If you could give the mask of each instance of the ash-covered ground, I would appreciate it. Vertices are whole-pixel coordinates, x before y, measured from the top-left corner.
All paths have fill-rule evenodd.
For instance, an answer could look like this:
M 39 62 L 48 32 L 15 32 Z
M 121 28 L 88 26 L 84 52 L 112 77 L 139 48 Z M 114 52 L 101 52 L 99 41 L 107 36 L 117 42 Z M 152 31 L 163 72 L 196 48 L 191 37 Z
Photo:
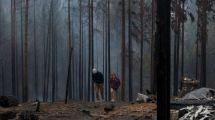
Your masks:
M 64 104 L 64 102 L 44 103 L 40 103 L 39 110 L 39 112 L 35 112 L 36 108 L 37 108 L 37 104 L 31 103 L 26 103 L 20 104 L 16 107 L 4 108 L 0 107 L 0 118 L 1 120 L 5 120 L 6 119 L 4 115 L 6 113 L 13 113 L 17 116 L 12 120 L 18 120 L 22 117 L 19 116 L 26 117 L 33 116 L 37 119 L 42 120 L 156 120 L 156 111 L 157 107 L 155 103 L 133 103 L 119 102 L 111 104 L 112 103 L 101 103 L 85 102 L 81 102 L 69 101 L 68 104 Z M 112 109 L 104 109 L 109 107 L 110 106 L 114 108 Z

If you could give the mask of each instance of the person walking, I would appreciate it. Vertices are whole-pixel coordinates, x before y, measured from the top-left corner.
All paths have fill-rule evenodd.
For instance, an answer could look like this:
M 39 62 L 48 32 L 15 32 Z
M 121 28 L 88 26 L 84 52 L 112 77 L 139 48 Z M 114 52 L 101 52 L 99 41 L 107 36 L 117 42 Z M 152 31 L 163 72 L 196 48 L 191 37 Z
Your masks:
M 115 102 L 117 99 L 117 91 L 120 85 L 120 82 L 119 77 L 118 79 L 115 73 L 113 73 L 111 74 L 110 83 L 111 97 L 111 102 Z
M 93 73 L 92 77 L 94 84 L 94 86 L 96 94 L 96 102 L 103 101 L 103 96 L 104 98 L 103 94 L 104 78 L 102 73 L 100 72 L 95 68 L 93 68 Z M 99 95 L 101 95 L 101 100 L 99 96 Z

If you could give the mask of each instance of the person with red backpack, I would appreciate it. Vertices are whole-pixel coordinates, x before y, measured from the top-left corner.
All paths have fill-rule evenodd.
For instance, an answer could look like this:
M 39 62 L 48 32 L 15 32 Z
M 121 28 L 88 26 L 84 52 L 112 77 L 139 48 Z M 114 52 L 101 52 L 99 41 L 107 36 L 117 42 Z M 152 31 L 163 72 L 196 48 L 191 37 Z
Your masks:
M 120 85 L 120 82 L 119 77 L 118 79 L 115 73 L 113 73 L 111 74 L 110 83 L 111 97 L 111 102 L 115 102 L 117 98 L 117 95 L 116 94 L 118 89 Z

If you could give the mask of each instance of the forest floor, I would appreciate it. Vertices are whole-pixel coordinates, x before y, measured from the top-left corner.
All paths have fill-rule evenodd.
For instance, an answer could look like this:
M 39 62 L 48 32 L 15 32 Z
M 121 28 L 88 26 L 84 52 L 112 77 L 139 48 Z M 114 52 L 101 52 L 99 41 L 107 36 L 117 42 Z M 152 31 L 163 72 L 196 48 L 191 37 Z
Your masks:
M 102 103 L 82 102 L 75 102 L 70 101 L 68 104 L 64 104 L 64 102 L 45 103 L 41 103 L 40 106 L 40 112 L 35 112 L 35 113 L 39 118 L 39 120 L 156 120 L 156 104 L 152 103 L 114 103 L 115 108 L 111 111 L 107 113 L 107 112 L 104 111 L 104 107 L 110 103 Z M 36 109 L 36 104 L 30 103 L 24 103 L 16 107 L 4 108 L 0 108 L 0 113 L 11 111 L 16 113 L 18 117 L 22 112 L 29 111 L 35 111 Z

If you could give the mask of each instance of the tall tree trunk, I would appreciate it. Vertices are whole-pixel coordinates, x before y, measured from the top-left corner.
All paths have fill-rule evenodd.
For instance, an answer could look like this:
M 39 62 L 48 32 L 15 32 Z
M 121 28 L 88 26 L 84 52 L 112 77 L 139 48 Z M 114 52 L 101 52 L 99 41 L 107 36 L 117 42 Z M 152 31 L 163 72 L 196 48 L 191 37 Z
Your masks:
M 56 50 L 57 52 L 56 47 L 56 39 L 54 35 L 55 35 L 55 31 L 53 30 L 55 30 L 54 25 L 54 5 L 53 0 L 52 0 L 51 7 L 51 29 L 52 33 L 51 31 L 52 46 L 52 102 L 54 102 L 56 97 L 56 73 L 57 75 L 56 68 L 56 52 L 57 54 Z
M 71 66 L 72 54 L 73 50 L 74 49 L 70 48 L 69 57 L 69 59 L 68 63 L 69 61 L 68 67 L 67 80 L 66 85 L 66 89 L 65 100 L 65 104 L 67 104 L 69 92 L 69 85 L 71 81 Z
M 196 80 L 199 80 L 199 48 L 200 34 L 200 8 L 198 5 L 197 12 L 198 16 L 197 21 L 198 19 L 197 24 L 197 33 L 196 48 L 196 67 L 195 72 L 196 76 L 195 74 Z
M 155 63 L 156 73 L 155 71 L 157 78 L 157 103 L 158 107 L 157 108 L 157 118 L 160 120 L 169 120 L 170 118 L 170 114 L 169 110 L 170 110 L 169 104 L 170 98 L 170 42 L 170 2 L 171 4 L 170 0 L 158 0 L 157 3 L 157 30 L 155 42 L 155 58 L 154 58 L 156 65 Z
M 20 38 L 21 36 L 20 40 L 21 38 L 21 81 L 22 79 L 21 84 L 24 85 L 23 83 L 24 81 L 24 49 L 23 44 L 24 46 L 23 33 L 23 0 L 20 0 L 21 14 L 20 15 L 21 21 L 20 19 L 21 24 L 20 22 L 21 27 L 19 28 L 21 28 L 21 32 L 19 33 L 21 33 Z M 23 89 L 23 86 L 22 87 Z
M 91 83 L 90 85 L 91 81 L 90 82 L 91 78 L 90 80 L 91 77 L 91 73 L 92 75 L 91 70 L 92 72 L 91 67 L 92 69 L 91 64 L 91 56 L 92 58 L 91 53 L 91 17 L 90 19 L 91 15 L 91 0 L 88 0 L 88 22 L 89 20 L 88 25 L 89 23 L 88 30 L 88 37 L 89 35 L 88 40 L 89 38 L 88 45 L 88 101 L 90 101 L 91 88 L 90 90 Z M 92 92 L 94 92 L 93 90 Z
M 176 0 L 176 5 L 175 10 L 176 16 L 175 20 L 176 18 L 175 27 L 175 34 L 174 49 L 174 95 L 176 96 L 178 93 L 178 89 L 179 85 L 178 87 L 179 77 L 179 49 L 180 33 L 180 16 L 179 12 L 180 8 L 180 0 Z
M 110 48 L 110 0 L 108 0 L 107 3 L 107 49 L 108 57 L 107 55 L 108 61 L 107 59 L 108 63 L 108 67 L 107 70 L 108 68 L 107 73 L 108 71 L 107 76 L 108 74 L 107 81 L 111 80 L 110 79 L 111 73 L 111 63 Z M 110 100 L 110 91 L 109 82 L 107 82 L 108 88 L 107 86 L 108 95 L 108 99 L 106 100 Z
M 141 56 L 140 59 L 140 88 L 139 92 L 142 93 L 143 91 L 143 40 L 144 42 L 143 38 L 144 40 L 143 36 L 144 38 L 143 33 L 144 35 L 143 31 L 144 33 L 143 29 L 144 25 L 143 27 L 143 22 L 144 10 L 143 6 L 144 4 L 144 0 L 141 0 L 140 5 L 140 11 L 141 9 L 140 14 L 140 18 L 141 22 L 140 20 L 141 26 L 140 25 L 141 31 L 141 41 L 140 56 Z
M 208 20 L 207 22 L 208 12 L 207 14 L 208 10 L 209 2 L 208 0 L 203 0 L 205 1 L 200 1 L 200 26 L 199 24 L 200 28 L 200 34 L 201 50 L 201 64 L 200 68 L 201 66 L 200 73 L 200 83 L 201 87 L 206 87 L 206 44 L 208 37 L 207 30 L 207 26 Z
M 82 100 L 83 98 L 83 28 L 82 13 L 82 0 L 79 0 L 79 6 L 80 10 L 79 21 L 80 21 L 79 28 L 79 39 L 80 37 L 79 43 L 80 41 L 79 46 L 79 53 L 80 51 L 79 56 L 79 93 L 80 91 L 79 95 L 79 99 Z
M 121 94 L 121 98 L 124 102 L 125 98 L 125 70 L 126 58 L 125 51 L 126 53 L 125 46 L 125 0 L 122 0 L 122 8 L 121 23 L 121 50 L 122 48 L 121 57 L 121 71 L 122 75 L 121 75 L 122 77 Z
M 15 0 L 11 0 L 11 49 L 12 55 L 11 53 L 12 57 L 11 55 L 12 65 L 12 93 L 15 97 L 17 95 L 16 92 L 16 77 L 15 79 L 16 75 L 16 53 L 15 55 L 16 51 L 15 52 L 16 48 L 16 31 L 15 33 L 16 29 L 16 4 Z
M 91 79 L 89 80 L 92 80 L 92 70 L 94 66 L 94 16 L 93 18 L 94 14 L 93 15 L 94 7 L 94 3 L 93 5 L 94 1 L 95 0 L 91 0 L 91 18 L 90 16 L 91 20 L 91 43 L 92 41 L 91 45 L 92 49 L 91 47 L 91 55 L 92 53 L 91 61 Z M 94 101 L 94 92 L 92 92 L 92 101 Z M 92 83 L 92 91 L 94 91 L 94 87 Z
M 72 26 L 71 21 L 71 0 L 68 0 L 68 36 L 69 34 L 68 39 L 68 50 L 69 52 L 72 47 L 72 33 L 71 24 Z M 73 91 L 74 87 L 73 88 L 74 85 L 72 83 L 72 75 L 73 77 L 73 82 L 74 80 L 74 69 L 73 68 L 75 67 L 71 68 L 72 70 L 70 74 L 71 74 L 69 77 L 69 88 L 68 88 L 70 92 L 69 97 L 69 98 L 73 98 L 74 90 Z M 74 63 L 73 57 L 74 59 L 73 55 L 71 59 L 72 61 L 72 63 Z M 68 51 L 68 58 L 70 54 Z M 71 64 L 73 65 L 75 64 Z
M 43 15 L 43 23 L 44 27 L 43 32 L 43 84 L 42 82 L 43 86 L 43 92 L 42 90 L 43 98 L 43 103 L 45 100 L 45 93 L 46 79 L 46 64 L 47 66 L 46 61 L 46 55 L 47 57 L 46 52 L 46 41 L 47 43 L 46 38 L 46 29 L 45 16 L 46 16 L 44 12 Z M 43 10 L 45 8 L 43 5 Z
M 91 96 L 92 95 L 91 99 L 93 102 L 94 98 L 94 85 L 93 85 L 91 80 L 92 78 L 92 71 L 94 63 L 93 60 L 94 62 L 93 49 L 93 42 L 94 44 L 93 39 L 93 0 L 88 0 L 89 12 L 89 55 L 88 60 L 89 58 L 88 63 L 88 80 L 89 78 L 88 85 L 88 100 L 90 100 L 90 92 L 92 93 Z M 89 88 L 91 87 L 92 89 Z
M 183 20 L 182 25 L 182 30 L 181 43 L 181 71 L 180 84 L 180 89 L 182 89 L 182 82 L 184 75 L 184 35 L 185 33 L 184 28 L 184 24 L 185 24 Z M 182 10 L 185 11 L 185 1 L 182 1 Z
M 106 53 L 105 55 L 106 51 L 106 43 L 105 45 L 106 39 L 106 30 L 105 32 L 106 28 L 105 30 L 106 24 L 106 15 L 104 11 L 103 18 L 103 29 L 102 33 L 103 35 L 102 34 L 103 38 L 103 67 L 104 79 L 106 78 L 106 74 L 105 70 L 106 72 L 105 66 L 106 68 L 106 59 L 105 61 Z M 104 89 L 104 96 L 105 94 L 104 98 L 106 101 L 106 96 L 105 98 L 106 94 L 106 90 Z M 106 88 L 106 83 L 105 81 L 104 84 L 105 87 L 104 88 Z
M 27 0 L 25 0 L 25 34 L 24 38 L 25 36 L 24 40 L 25 38 L 24 44 L 24 48 L 25 46 L 24 51 L 24 73 L 23 86 L 23 90 L 22 88 L 23 92 L 22 90 L 23 94 L 22 93 L 23 97 L 23 102 L 26 102 L 28 99 L 28 13 L 29 1 Z
M 47 37 L 46 43 L 47 41 L 46 45 L 46 49 L 45 62 L 45 78 L 44 83 L 45 81 L 44 88 L 44 101 L 47 102 L 49 95 L 49 90 L 50 74 L 50 66 L 51 62 L 50 64 L 51 56 L 51 39 L 52 35 L 51 37 L 52 29 L 52 16 L 51 14 L 52 10 L 51 12 L 52 6 L 52 0 L 50 2 L 49 15 L 48 24 L 48 28 Z
M 35 4 L 36 0 L 34 0 L 34 11 L 33 9 L 34 13 L 34 18 L 33 22 L 34 26 L 34 31 L 33 29 L 34 33 L 33 35 L 34 39 L 34 60 L 35 70 L 34 74 L 35 78 L 35 98 L 39 97 L 38 96 L 38 86 L 39 88 L 38 83 L 38 69 L 37 54 L 37 44 L 36 29 L 36 17 L 35 19 L 36 15 L 36 11 Z
M 108 87 L 108 0 L 105 0 L 105 39 L 104 43 L 105 41 L 104 45 L 105 49 L 104 47 L 105 51 L 105 64 L 104 62 L 105 66 L 105 72 L 104 70 L 105 76 L 104 74 L 105 78 L 105 99 L 107 102 L 109 98 L 108 93 L 109 92 L 108 89 L 109 85 Z
M 128 57 L 129 61 L 128 66 L 129 78 L 128 76 L 129 82 L 129 101 L 132 101 L 133 98 L 132 93 L 132 85 L 133 87 L 132 80 L 132 45 L 131 30 L 131 0 L 128 0 L 128 28 L 129 26 L 128 31 Z
M 152 0 L 152 31 L 151 35 L 152 33 L 151 46 L 151 86 L 150 84 L 151 88 L 151 91 L 155 94 L 157 90 L 157 83 L 156 81 L 157 77 L 155 73 L 155 68 L 156 70 L 155 66 L 155 62 L 154 59 L 155 61 L 154 57 L 156 57 L 155 54 L 155 46 L 154 42 L 155 44 L 155 38 L 156 40 L 155 35 L 155 31 L 156 25 L 155 27 L 156 17 L 156 6 L 157 2 L 156 1 L 158 0 Z

